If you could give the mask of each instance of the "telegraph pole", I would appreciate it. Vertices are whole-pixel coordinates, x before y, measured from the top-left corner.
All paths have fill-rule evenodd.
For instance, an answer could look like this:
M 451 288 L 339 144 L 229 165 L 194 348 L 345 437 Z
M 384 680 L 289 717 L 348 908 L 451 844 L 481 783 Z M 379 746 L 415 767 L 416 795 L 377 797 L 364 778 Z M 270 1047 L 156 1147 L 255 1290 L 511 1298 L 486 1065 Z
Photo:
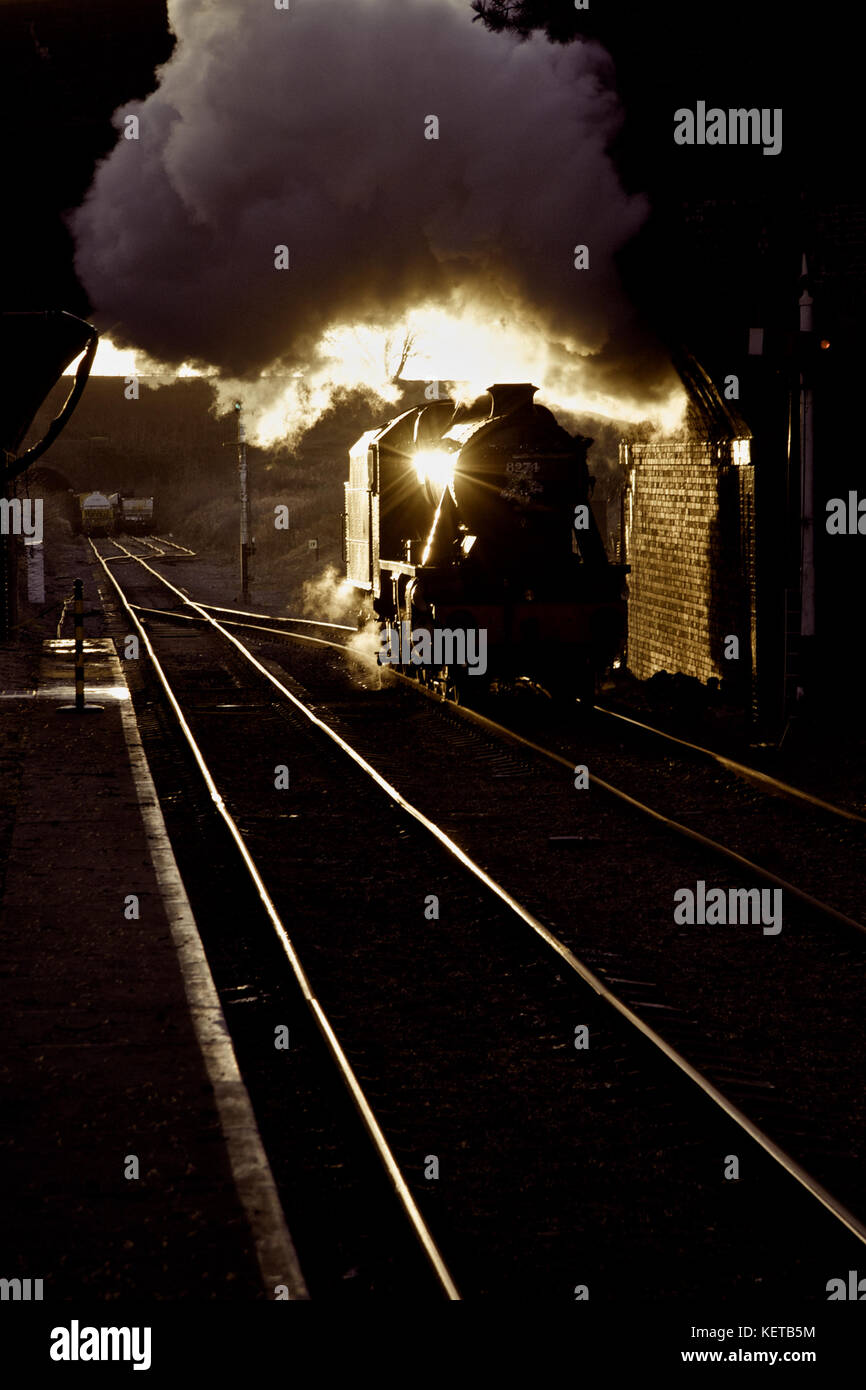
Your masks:
M 241 599 L 243 603 L 248 604 L 250 600 L 249 591 L 249 558 L 253 551 L 253 545 L 251 540 L 250 509 L 246 444 L 246 434 L 242 416 L 242 402 L 236 400 L 235 405 L 238 426 L 237 437 L 240 507 L 240 559 Z

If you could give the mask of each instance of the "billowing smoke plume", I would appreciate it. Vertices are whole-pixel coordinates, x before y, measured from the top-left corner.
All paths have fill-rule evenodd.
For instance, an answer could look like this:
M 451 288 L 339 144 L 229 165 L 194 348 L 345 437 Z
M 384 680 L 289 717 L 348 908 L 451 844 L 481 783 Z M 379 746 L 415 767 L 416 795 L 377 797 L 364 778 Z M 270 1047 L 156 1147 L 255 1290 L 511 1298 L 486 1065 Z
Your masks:
M 78 270 L 98 317 L 118 345 L 134 345 L 159 362 L 217 369 L 225 401 L 242 381 L 261 377 L 256 403 L 272 437 L 326 409 L 333 384 L 387 387 L 394 348 L 415 335 L 404 375 L 443 380 L 534 377 L 552 400 L 624 398 L 648 407 L 669 397 L 674 380 L 661 354 L 650 353 L 631 324 L 612 260 L 647 215 L 645 199 L 624 193 L 606 149 L 621 120 L 609 57 L 595 42 L 556 47 L 536 36 L 525 44 L 472 23 L 468 0 L 294 0 L 286 11 L 265 0 L 167 0 L 177 46 L 152 95 L 115 113 L 119 132 L 130 115 L 139 118 L 138 139 L 122 138 L 98 170 L 84 205 L 72 216 Z M 575 269 L 575 246 L 587 245 L 590 269 Z M 289 269 L 275 269 L 275 247 L 288 247 Z

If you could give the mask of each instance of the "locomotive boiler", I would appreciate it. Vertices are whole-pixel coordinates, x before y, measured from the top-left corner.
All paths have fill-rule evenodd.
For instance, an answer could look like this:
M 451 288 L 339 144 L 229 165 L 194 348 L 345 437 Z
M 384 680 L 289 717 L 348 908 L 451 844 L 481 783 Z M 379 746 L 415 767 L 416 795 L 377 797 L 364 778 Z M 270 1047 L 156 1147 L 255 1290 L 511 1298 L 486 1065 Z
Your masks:
M 528 383 L 496 384 L 469 406 L 448 399 L 427 402 L 362 435 L 350 451 L 344 515 L 344 554 L 347 578 L 358 593 L 361 620 L 377 618 L 383 627 L 382 659 L 453 692 L 478 686 L 473 674 L 500 685 L 527 679 L 551 693 L 591 698 L 598 676 L 619 653 L 625 632 L 625 566 L 610 562 L 590 506 L 591 480 L 585 458 L 592 439 L 570 435 L 534 397 L 538 388 Z

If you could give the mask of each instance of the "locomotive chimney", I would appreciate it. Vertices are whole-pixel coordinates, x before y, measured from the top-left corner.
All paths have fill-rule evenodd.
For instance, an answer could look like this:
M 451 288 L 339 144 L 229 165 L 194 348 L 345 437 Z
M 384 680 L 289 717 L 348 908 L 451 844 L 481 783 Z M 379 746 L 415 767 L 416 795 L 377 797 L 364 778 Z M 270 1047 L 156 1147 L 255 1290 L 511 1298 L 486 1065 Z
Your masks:
M 499 383 L 492 385 L 487 389 L 492 399 L 492 404 L 490 418 L 507 414 L 532 403 L 534 395 L 539 388 L 531 383 Z

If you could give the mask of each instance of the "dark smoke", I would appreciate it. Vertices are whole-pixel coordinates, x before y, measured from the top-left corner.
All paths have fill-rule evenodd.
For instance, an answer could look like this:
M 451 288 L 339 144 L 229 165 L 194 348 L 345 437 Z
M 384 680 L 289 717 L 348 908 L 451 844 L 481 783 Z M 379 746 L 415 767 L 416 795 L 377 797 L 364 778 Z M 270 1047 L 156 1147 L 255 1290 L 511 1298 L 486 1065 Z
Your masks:
M 483 31 L 465 0 L 295 0 L 289 11 L 276 10 L 270 0 L 169 0 L 168 12 L 178 44 L 152 95 L 115 113 L 117 128 L 132 113 L 140 119 L 140 139 L 120 138 L 71 221 L 77 245 L 76 267 L 100 321 L 118 344 L 135 346 L 162 363 L 213 366 L 225 377 L 306 372 L 321 364 L 320 337 L 331 325 L 349 323 L 394 329 L 409 310 L 426 301 L 536 328 L 551 355 L 551 374 L 565 389 L 576 368 L 588 385 L 647 401 L 664 399 L 674 383 L 668 365 L 631 323 L 612 259 L 647 216 L 645 199 L 625 194 L 606 149 L 621 121 L 610 58 L 595 42 L 553 46 L 538 36 L 525 43 Z M 590 247 L 590 271 L 573 269 L 573 247 L 580 242 Z M 274 269 L 274 246 L 289 246 L 291 269 Z M 439 117 L 439 140 L 423 138 L 427 115 Z

